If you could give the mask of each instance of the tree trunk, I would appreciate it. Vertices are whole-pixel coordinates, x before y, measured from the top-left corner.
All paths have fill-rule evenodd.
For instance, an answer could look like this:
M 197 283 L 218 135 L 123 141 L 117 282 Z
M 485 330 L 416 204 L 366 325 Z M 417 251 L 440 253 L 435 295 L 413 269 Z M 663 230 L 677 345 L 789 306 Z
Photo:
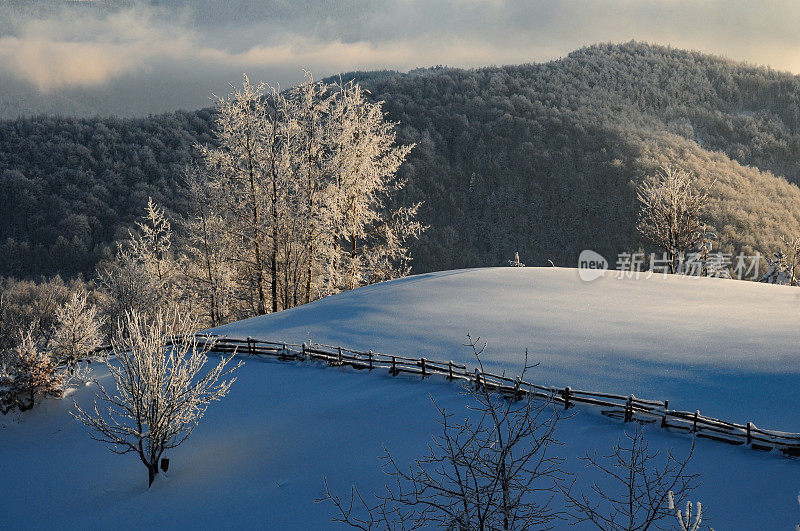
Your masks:
M 278 311 L 278 262 L 277 258 L 278 254 L 278 225 L 277 200 L 277 178 L 274 167 L 274 159 L 273 162 L 272 191 L 271 197 L 272 206 L 272 245 L 270 262 L 271 272 L 271 286 L 272 308 L 273 313 Z
M 151 486 L 154 481 L 156 475 L 158 471 L 157 468 L 157 464 L 154 468 L 151 464 L 147 466 L 148 470 L 148 477 L 149 479 L 148 488 Z
M 357 282 L 356 278 L 358 273 L 356 266 L 357 254 L 357 237 L 355 232 L 351 232 L 351 254 L 350 275 L 349 288 L 354 290 L 357 286 Z
M 265 297 L 263 285 L 263 270 L 261 254 L 259 223 L 259 216 L 257 202 L 257 196 L 255 188 L 255 179 L 251 160 L 250 165 L 250 182 L 253 222 L 254 253 L 258 299 L 257 310 L 258 314 L 266 314 L 266 309 Z

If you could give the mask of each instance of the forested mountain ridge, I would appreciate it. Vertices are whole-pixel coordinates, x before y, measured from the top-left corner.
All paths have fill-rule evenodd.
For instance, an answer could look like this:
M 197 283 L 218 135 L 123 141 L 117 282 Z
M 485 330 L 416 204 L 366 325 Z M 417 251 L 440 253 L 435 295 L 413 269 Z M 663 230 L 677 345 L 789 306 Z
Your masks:
M 418 217 L 430 227 L 412 248 L 415 272 L 463 267 L 502 265 L 517 251 L 527 265 L 555 264 L 573 266 L 581 249 L 593 248 L 612 260 L 616 253 L 643 245 L 634 229 L 636 210 L 634 184 L 661 164 L 672 163 L 695 171 L 702 186 L 709 186 L 713 204 L 707 215 L 725 250 L 768 253 L 780 246 L 780 237 L 800 233 L 800 77 L 698 53 L 637 43 L 594 45 L 549 63 L 464 70 L 438 67 L 401 74 L 390 72 L 351 73 L 376 99 L 383 100 L 389 119 L 400 122 L 397 141 L 417 144 L 399 173 L 409 184 L 394 200 L 398 203 L 424 202 Z M 195 143 L 213 143 L 210 109 L 153 116 L 143 119 L 35 117 L 0 122 L 0 275 L 87 274 L 114 240 L 123 236 L 150 196 L 176 215 L 186 211 L 186 197 L 182 190 L 182 168 L 197 157 Z

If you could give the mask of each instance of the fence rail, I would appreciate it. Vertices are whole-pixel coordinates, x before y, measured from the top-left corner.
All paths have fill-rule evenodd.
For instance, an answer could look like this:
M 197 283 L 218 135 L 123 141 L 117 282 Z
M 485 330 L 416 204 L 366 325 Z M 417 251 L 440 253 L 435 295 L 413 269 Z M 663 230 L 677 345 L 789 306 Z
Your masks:
M 528 397 L 550 400 L 566 409 L 581 405 L 599 408 L 602 415 L 627 422 L 657 423 L 661 429 L 683 433 L 692 433 L 696 436 L 734 445 L 744 445 L 756 450 L 767 451 L 774 450 L 791 457 L 800 457 L 800 433 L 791 433 L 757 428 L 753 423 L 739 424 L 703 415 L 698 411 L 690 412 L 669 409 L 669 401 L 646 400 L 632 395 L 621 395 L 539 385 L 516 378 L 484 371 L 451 361 L 442 361 L 379 353 L 371 351 L 364 352 L 345 347 L 320 344 L 296 344 L 268 341 L 248 337 L 244 339 L 201 334 L 194 337 L 213 352 L 276 358 L 280 360 L 319 360 L 333 366 L 348 366 L 360 370 L 388 369 L 390 375 L 409 374 L 423 378 L 438 375 L 451 380 L 460 380 L 498 392 L 512 400 Z M 110 350 L 103 346 L 97 353 Z

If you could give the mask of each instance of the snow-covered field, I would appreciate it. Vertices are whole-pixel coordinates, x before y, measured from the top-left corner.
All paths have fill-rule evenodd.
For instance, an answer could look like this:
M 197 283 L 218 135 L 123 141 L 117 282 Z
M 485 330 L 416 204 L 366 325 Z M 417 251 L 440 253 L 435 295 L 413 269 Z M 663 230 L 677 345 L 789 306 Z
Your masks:
M 404 354 L 473 364 L 471 352 L 463 347 L 467 331 L 488 341 L 484 359 L 488 370 L 519 371 L 527 347 L 531 359 L 541 365 L 529 374 L 529 380 L 544 384 L 670 400 L 670 406 L 744 423 L 751 421 L 760 427 L 800 431 L 800 397 L 796 385 L 800 371 L 800 289 L 724 279 L 657 275 L 635 279 L 618 279 L 612 270 L 593 282 L 582 282 L 574 268 L 489 268 L 425 274 L 362 288 L 277 314 L 246 320 L 216 329 L 219 334 L 292 342 L 312 341 L 394 354 Z
M 229 335 L 285 340 L 340 343 L 360 348 L 472 362 L 462 344 L 467 330 L 490 341 L 486 356 L 492 366 L 516 371 L 526 345 L 539 365 L 530 378 L 545 383 L 671 399 L 671 407 L 695 409 L 734 420 L 753 420 L 759 425 L 800 431 L 793 382 L 800 370 L 800 355 L 794 353 L 800 289 L 711 279 L 617 280 L 610 276 L 587 284 L 579 280 L 575 269 L 504 269 L 460 271 L 423 275 L 345 293 L 300 308 L 223 327 Z M 424 380 L 306 364 L 247 359 L 228 398 L 212 406 L 191 439 L 170 453 L 170 471 L 147 490 L 146 469 L 132 456 L 115 456 L 89 438 L 83 427 L 68 415 L 73 398 L 87 404 L 93 397 L 92 387 L 81 388 L 66 400 L 49 402 L 20 417 L 0 417 L 0 528 L 215 528 L 328 529 L 332 508 L 312 502 L 320 494 L 323 476 L 342 494 L 354 482 L 365 492 L 378 491 L 385 480 L 378 467 L 384 443 L 401 463 L 421 454 L 437 424 L 430 397 L 449 410 L 464 411 L 457 385 L 435 378 Z M 692 497 L 702 500 L 709 525 L 722 529 L 788 529 L 800 521 L 798 461 L 700 439 L 690 469 L 702 474 L 702 485 Z M 575 416 L 560 423 L 557 434 L 568 471 L 583 472 L 575 457 L 591 450 L 606 452 L 623 433 L 624 424 L 580 409 Z M 651 447 L 671 448 L 681 455 L 689 448 L 689 438 L 646 428 Z

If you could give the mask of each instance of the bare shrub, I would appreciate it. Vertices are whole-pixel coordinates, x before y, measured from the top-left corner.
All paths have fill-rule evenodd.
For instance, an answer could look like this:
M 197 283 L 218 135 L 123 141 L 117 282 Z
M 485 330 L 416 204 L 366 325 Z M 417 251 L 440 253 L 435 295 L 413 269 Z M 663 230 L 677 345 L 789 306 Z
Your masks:
M 572 513 L 573 523 L 590 523 L 599 529 L 608 530 L 643 531 L 656 526 L 664 519 L 674 518 L 674 500 L 682 501 L 696 486 L 698 475 L 686 473 L 686 467 L 692 456 L 694 448 L 694 441 L 686 458 L 678 459 L 669 451 L 664 459 L 659 459 L 657 451 L 650 451 L 641 427 L 637 422 L 633 434 L 625 433 L 624 440 L 615 445 L 611 454 L 599 459 L 596 453 L 583 457 L 587 467 L 599 473 L 606 481 L 602 484 L 594 482 L 588 492 L 574 492 L 575 481 L 566 488 L 562 488 L 567 507 Z
M 225 397 L 235 379 L 222 380 L 242 364 L 227 367 L 232 357 L 224 358 L 211 370 L 202 372 L 208 360 L 207 354 L 214 345 L 210 342 L 199 343 L 193 332 L 192 321 L 174 311 L 158 311 L 149 321 L 135 312 L 126 312 L 125 319 L 112 343 L 115 360 L 108 360 L 107 365 L 116 386 L 116 391 L 110 391 L 99 384 L 99 398 L 102 412 L 96 399 L 92 410 L 86 411 L 76 403 L 74 416 L 89 428 L 92 438 L 107 445 L 116 454 L 136 453 L 148 471 L 149 486 L 153 484 L 163 452 L 178 446 L 189 437 L 211 403 Z
M 11 351 L 6 362 L 0 368 L 0 410 L 4 415 L 15 409 L 21 412 L 30 410 L 42 399 L 50 397 L 62 398 L 64 385 L 64 378 L 58 371 L 50 356 L 39 348 L 33 338 L 33 333 L 29 331 L 20 337 L 20 341 L 16 348 Z
M 326 481 L 323 495 L 317 502 L 331 502 L 337 512 L 332 520 L 358 528 L 414 529 L 434 525 L 450 529 L 516 529 L 547 528 L 558 515 L 550 506 L 560 474 L 559 460 L 548 453 L 549 445 L 558 443 L 552 437 L 559 417 L 551 402 L 535 403 L 529 395 L 519 400 L 506 397 L 482 385 L 465 389 L 473 401 L 469 408 L 475 414 L 462 421 L 455 421 L 455 415 L 434 404 L 439 414 L 440 433 L 434 437 L 426 453 L 406 468 L 399 465 L 387 449 L 384 459 L 384 471 L 391 479 L 386 494 L 377 495 L 375 504 L 368 503 L 356 487 L 352 487 L 349 499 L 344 500 L 331 492 Z M 481 354 L 485 346 L 469 338 L 468 347 L 472 348 L 482 372 Z
M 104 319 L 98 316 L 98 311 L 95 305 L 88 302 L 88 293 L 84 290 L 76 290 L 70 296 L 67 302 L 55 310 L 56 322 L 52 338 L 52 355 L 57 365 L 64 365 L 70 375 L 75 375 L 79 360 L 93 354 L 96 349 L 102 345 L 103 338 L 102 329 Z

